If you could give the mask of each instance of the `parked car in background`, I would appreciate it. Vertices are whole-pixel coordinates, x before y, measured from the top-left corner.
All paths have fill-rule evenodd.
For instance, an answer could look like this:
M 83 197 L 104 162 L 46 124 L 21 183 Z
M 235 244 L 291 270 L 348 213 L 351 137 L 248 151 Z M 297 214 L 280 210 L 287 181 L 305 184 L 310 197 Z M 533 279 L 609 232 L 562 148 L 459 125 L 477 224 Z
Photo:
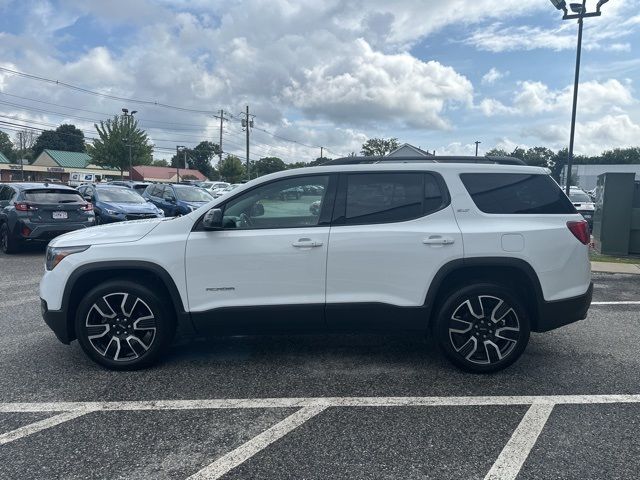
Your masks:
M 71 172 L 68 183 L 69 186 L 76 187 L 88 183 L 98 183 L 102 181 L 102 175 L 90 173 L 76 172 Z
M 89 185 L 81 186 L 78 190 L 85 200 L 92 203 L 96 219 L 96 224 L 110 223 L 131 220 L 137 220 L 149 218 L 164 217 L 164 212 L 132 189 L 120 186 L 105 184 L 103 185 Z
M 0 184 L 0 247 L 4 253 L 14 253 L 27 243 L 40 242 L 44 243 L 61 234 L 95 225 L 95 219 L 92 204 L 86 202 L 75 189 L 60 184 L 36 183 L 13 183 L 9 184 Z
M 143 197 L 148 200 L 163 211 L 166 217 L 170 217 L 184 215 L 190 213 L 213 199 L 212 195 L 205 190 L 195 186 L 179 184 L 151 184 L 144 192 Z
M 569 197 L 576 209 L 585 219 L 588 222 L 590 231 L 593 229 L 593 217 L 595 209 L 595 204 L 592 199 L 587 193 L 580 189 L 571 187 Z
M 218 191 L 227 188 L 230 184 L 226 182 L 203 182 L 203 183 L 200 188 L 203 188 L 213 195 Z
M 116 180 L 118 181 L 113 181 L 107 182 L 112 185 L 121 186 L 135 190 L 138 194 L 142 195 L 145 190 L 151 183 L 138 181 Z
M 242 185 L 243 184 L 229 184 L 228 186 L 222 189 L 218 189 L 212 194 L 214 198 L 218 198 L 227 193 L 234 190 L 235 189 Z

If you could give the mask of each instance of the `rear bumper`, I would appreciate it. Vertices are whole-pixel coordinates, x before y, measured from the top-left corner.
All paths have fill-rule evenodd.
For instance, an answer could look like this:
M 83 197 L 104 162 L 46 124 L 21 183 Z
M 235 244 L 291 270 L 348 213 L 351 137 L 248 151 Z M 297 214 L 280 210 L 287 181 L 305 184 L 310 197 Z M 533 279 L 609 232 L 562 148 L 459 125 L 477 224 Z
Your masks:
M 57 311 L 48 310 L 47 302 L 41 298 L 41 310 L 44 321 L 55 334 L 58 339 L 63 343 L 68 344 L 75 339 L 75 335 L 69 329 L 66 312 L 61 310 Z
M 586 318 L 589 307 L 592 299 L 593 283 L 591 282 L 585 294 L 567 299 L 542 303 L 539 307 L 538 323 L 532 331 L 543 332 L 555 329 Z
M 16 227 L 16 234 L 22 241 L 39 241 L 46 242 L 60 235 L 77 230 L 94 226 L 96 222 L 92 221 L 90 222 L 64 223 L 50 224 L 46 224 L 27 222 L 21 222 Z M 28 236 L 22 235 L 22 226 L 29 228 L 30 232 Z

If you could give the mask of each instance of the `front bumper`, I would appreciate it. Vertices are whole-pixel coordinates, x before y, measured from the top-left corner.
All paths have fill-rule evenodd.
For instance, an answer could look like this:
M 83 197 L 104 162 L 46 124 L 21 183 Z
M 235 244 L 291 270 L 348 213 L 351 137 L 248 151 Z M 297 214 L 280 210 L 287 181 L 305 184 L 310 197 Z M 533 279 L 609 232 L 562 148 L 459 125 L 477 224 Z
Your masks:
M 537 324 L 533 326 L 533 331 L 538 332 L 543 332 L 555 329 L 586 318 L 589 307 L 591 303 L 593 290 L 593 282 L 591 282 L 585 294 L 579 296 L 566 299 L 548 302 L 543 302 L 539 307 Z
M 75 332 L 71 331 L 67 317 L 66 312 L 61 310 L 57 311 L 49 310 L 45 300 L 41 298 L 41 310 L 44 321 L 55 334 L 58 339 L 64 344 L 68 344 L 75 339 Z

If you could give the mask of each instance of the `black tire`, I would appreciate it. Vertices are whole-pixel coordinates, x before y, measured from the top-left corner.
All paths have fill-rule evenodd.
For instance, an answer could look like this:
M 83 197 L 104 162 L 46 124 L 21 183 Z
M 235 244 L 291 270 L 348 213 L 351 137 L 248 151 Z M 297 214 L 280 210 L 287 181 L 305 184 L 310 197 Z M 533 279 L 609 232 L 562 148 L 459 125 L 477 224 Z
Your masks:
M 20 247 L 18 240 L 12 236 L 6 223 L 2 223 L 0 226 L 0 249 L 6 254 L 10 254 L 15 253 L 19 251 Z
M 78 306 L 75 322 L 75 331 L 79 342 L 86 355 L 101 366 L 114 370 L 134 370 L 149 366 L 156 362 L 170 345 L 175 333 L 176 325 L 173 305 L 148 288 L 124 279 L 114 279 L 99 285 L 87 293 Z
M 103 223 L 100 216 L 101 215 L 95 214 L 95 225 L 101 225 Z
M 530 334 L 530 323 L 524 303 L 517 294 L 507 287 L 491 283 L 475 283 L 471 285 L 449 293 L 438 312 L 435 325 L 434 332 L 441 350 L 452 363 L 463 370 L 475 373 L 489 373 L 501 370 L 514 363 L 525 350 Z

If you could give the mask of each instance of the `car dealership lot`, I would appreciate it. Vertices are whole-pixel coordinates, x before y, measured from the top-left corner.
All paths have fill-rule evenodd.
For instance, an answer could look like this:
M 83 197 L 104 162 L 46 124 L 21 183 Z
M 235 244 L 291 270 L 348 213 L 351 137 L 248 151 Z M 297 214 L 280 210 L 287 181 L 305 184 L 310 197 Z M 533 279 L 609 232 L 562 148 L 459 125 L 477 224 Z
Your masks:
M 411 336 L 235 337 L 177 344 L 165 362 L 150 370 L 134 372 L 109 372 L 88 361 L 76 343 L 68 347 L 59 343 L 41 319 L 36 287 L 43 268 L 43 252 L 37 249 L 14 256 L 0 256 L 2 283 L 0 298 L 0 478 L 186 478 L 200 472 L 200 478 L 484 478 L 489 472 L 499 478 L 635 478 L 640 470 L 640 391 L 640 303 L 593 304 L 587 319 L 547 334 L 534 334 L 522 359 L 505 371 L 487 377 L 458 372 L 436 352 L 433 344 Z M 595 274 L 594 302 L 640 302 L 640 276 Z

